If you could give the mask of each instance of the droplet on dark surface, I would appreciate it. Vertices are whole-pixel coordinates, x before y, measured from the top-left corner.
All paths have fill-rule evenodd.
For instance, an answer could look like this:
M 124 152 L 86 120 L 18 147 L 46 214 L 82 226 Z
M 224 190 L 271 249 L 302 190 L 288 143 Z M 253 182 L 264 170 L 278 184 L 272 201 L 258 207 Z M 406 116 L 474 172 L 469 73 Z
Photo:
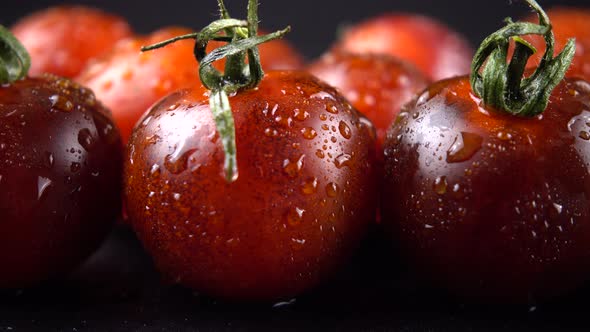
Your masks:
M 461 132 L 461 134 L 456 137 L 453 143 L 447 152 L 446 162 L 453 163 L 463 162 L 468 160 L 474 156 L 481 148 L 483 143 L 483 139 L 480 135 L 472 133 L 466 132 Z

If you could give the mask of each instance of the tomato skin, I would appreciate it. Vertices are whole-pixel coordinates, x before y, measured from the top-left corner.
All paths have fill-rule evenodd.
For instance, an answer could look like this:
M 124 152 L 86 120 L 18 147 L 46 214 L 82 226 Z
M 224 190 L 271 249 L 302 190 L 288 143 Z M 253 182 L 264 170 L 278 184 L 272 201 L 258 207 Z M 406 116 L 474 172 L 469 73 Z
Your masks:
M 377 151 L 382 151 L 381 147 L 387 130 L 399 113 L 402 106 L 428 85 L 428 79 L 410 64 L 385 55 L 367 54 L 339 53 L 328 53 L 308 67 L 308 71 L 338 89 L 351 103 L 354 107 L 370 119 L 377 131 Z M 379 158 L 383 157 L 379 152 Z
M 36 76 L 46 73 L 72 78 L 79 74 L 90 60 L 107 52 L 111 49 L 116 42 L 124 38 L 131 36 L 132 32 L 127 22 L 121 17 L 107 13 L 97 9 L 80 6 L 56 6 L 34 13 L 17 22 L 11 29 L 14 34 L 30 53 L 32 60 L 31 68 L 29 72 L 30 76 Z
M 581 80 L 565 80 L 554 90 L 547 110 L 538 118 L 518 118 L 480 106 L 480 100 L 472 94 L 468 78 L 464 77 L 436 83 L 406 108 L 389 133 L 385 145 L 385 180 L 383 186 L 382 222 L 390 228 L 393 242 L 421 275 L 457 296 L 470 298 L 475 301 L 525 304 L 529 301 L 544 300 L 571 291 L 590 278 L 588 259 L 590 255 L 590 178 L 588 166 L 590 162 L 589 124 L 590 116 L 590 84 Z
M 356 53 L 369 53 L 386 54 L 412 63 L 431 79 L 436 81 L 442 79 L 469 73 L 473 51 L 467 41 L 461 36 L 443 24 L 430 17 L 410 14 L 390 13 L 374 17 L 352 26 L 346 30 L 338 43 L 334 46 L 334 51 L 340 51 Z
M 121 198 L 122 148 L 120 138 L 108 111 L 94 99 L 92 92 L 68 80 L 48 75 L 37 78 L 28 78 L 0 87 L 0 264 L 3 268 L 0 277 L 0 289 L 27 287 L 67 273 L 95 250 L 106 236 L 120 212 Z
M 191 87 L 199 84 L 198 64 L 193 54 L 194 40 L 183 40 L 159 49 L 144 53 L 140 53 L 139 48 L 181 35 L 192 33 L 192 30 L 181 27 L 165 27 L 147 36 L 130 38 L 118 43 L 109 54 L 92 63 L 77 77 L 78 81 L 94 90 L 98 98 L 112 111 L 116 123 L 120 130 L 124 142 L 127 142 L 133 128 L 139 118 L 150 106 L 160 99 L 176 90 Z M 284 67 L 288 69 L 299 65 L 300 58 L 286 42 L 281 40 L 269 42 L 260 47 L 261 61 L 266 61 L 265 69 L 271 68 Z M 209 51 L 223 44 L 213 41 L 208 48 Z M 215 63 L 217 69 L 223 70 L 224 61 L 219 61 Z
M 590 82 L 590 9 L 578 8 L 557 7 L 546 11 L 551 21 L 552 27 L 555 37 L 555 54 L 561 51 L 570 38 L 576 38 L 576 52 L 569 70 L 567 76 L 578 77 Z M 529 67 L 537 67 L 545 51 L 545 42 L 542 36 L 531 35 L 523 37 L 534 45 L 538 52 L 532 56 L 529 62 Z M 530 16 L 524 19 L 531 22 L 538 22 L 537 16 Z
M 316 285 L 327 277 L 348 258 L 363 237 L 375 213 L 376 190 L 374 164 L 374 133 L 371 124 L 356 111 L 333 89 L 305 72 L 267 72 L 258 89 L 240 92 L 230 99 L 235 119 L 239 178 L 230 185 L 223 176 L 223 150 L 210 113 L 207 94 L 202 87 L 175 93 L 155 105 L 136 128 L 129 142 L 124 170 L 126 202 L 131 223 L 161 272 L 170 280 L 217 298 L 233 301 L 264 301 L 290 298 Z

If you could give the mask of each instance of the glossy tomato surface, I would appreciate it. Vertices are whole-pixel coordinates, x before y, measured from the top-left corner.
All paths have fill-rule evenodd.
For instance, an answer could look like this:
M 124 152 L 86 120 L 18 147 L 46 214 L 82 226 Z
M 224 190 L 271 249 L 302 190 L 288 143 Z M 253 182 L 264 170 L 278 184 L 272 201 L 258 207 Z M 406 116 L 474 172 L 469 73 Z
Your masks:
M 68 80 L 47 75 L 39 78 L 28 78 L 0 87 L 0 265 L 2 269 L 0 276 L 0 289 L 24 287 L 67 273 L 97 248 L 120 213 L 122 158 L 120 137 L 107 110 L 96 101 L 92 92 Z
M 18 21 L 11 29 L 14 34 L 31 54 L 32 63 L 29 75 L 36 76 L 45 73 L 50 73 L 66 77 L 74 77 L 80 73 L 90 59 L 101 55 L 109 51 L 118 40 L 131 36 L 132 32 L 126 21 L 121 17 L 107 13 L 97 9 L 80 6 L 58 6 L 34 13 Z
M 120 130 L 124 142 L 127 141 L 136 122 L 149 107 L 161 98 L 177 90 L 194 86 L 200 84 L 198 64 L 193 54 L 194 40 L 183 40 L 159 49 L 148 52 L 140 53 L 140 47 L 149 45 L 181 35 L 192 33 L 190 29 L 179 27 L 166 27 L 154 32 L 148 36 L 131 38 L 121 41 L 109 54 L 94 62 L 83 71 L 77 80 L 95 91 L 97 98 L 105 104 L 112 111 L 116 123 Z M 301 58 L 287 42 L 279 40 L 267 43 L 260 47 L 261 58 L 265 69 L 289 69 L 300 66 Z M 223 70 L 224 60 L 214 63 L 218 69 Z M 223 44 L 215 42 L 210 44 L 209 51 Z
M 392 230 L 392 241 L 421 275 L 457 295 L 484 302 L 517 303 L 547 299 L 575 289 L 590 278 L 590 88 L 587 82 L 580 80 L 566 80 L 554 90 L 548 107 L 542 116 L 534 118 L 517 118 L 482 106 L 480 99 L 472 94 L 467 77 L 437 83 L 406 107 L 389 133 L 385 145 L 385 181 L 383 185 L 383 222 Z
M 473 51 L 467 41 L 461 35 L 435 19 L 424 16 L 412 14 L 391 13 L 371 18 L 348 28 L 334 48 L 335 51 L 341 51 L 365 54 L 370 53 L 387 54 L 409 62 L 415 65 L 433 81 L 469 73 Z
M 340 53 L 328 53 L 308 67 L 308 71 L 338 89 L 351 103 L 354 107 L 370 119 L 376 128 L 379 158 L 381 158 L 381 147 L 387 130 L 399 113 L 402 106 L 428 85 L 428 79 L 412 65 L 387 55 Z
M 568 72 L 567 76 L 578 77 L 590 82 L 590 9 L 584 8 L 577 8 L 557 7 L 546 11 L 551 21 L 552 27 L 556 39 L 555 54 L 561 51 L 570 38 L 576 38 L 576 52 L 571 66 Z M 532 58 L 529 63 L 530 66 L 537 67 L 545 50 L 545 42 L 542 36 L 526 36 L 525 38 L 533 44 L 538 52 Z M 532 22 L 538 22 L 537 16 L 530 16 L 525 19 Z
M 174 93 L 157 104 L 146 114 L 130 139 L 125 164 L 125 195 L 131 223 L 162 273 L 170 280 L 217 298 L 236 301 L 262 301 L 290 298 L 316 285 L 335 271 L 358 245 L 374 216 L 376 195 L 374 161 L 375 136 L 373 126 L 346 102 L 335 90 L 305 72 L 269 72 L 255 90 L 243 91 L 230 98 L 235 120 L 239 176 L 235 182 L 227 183 L 223 175 L 224 158 L 221 142 L 212 118 L 207 93 L 201 88 Z

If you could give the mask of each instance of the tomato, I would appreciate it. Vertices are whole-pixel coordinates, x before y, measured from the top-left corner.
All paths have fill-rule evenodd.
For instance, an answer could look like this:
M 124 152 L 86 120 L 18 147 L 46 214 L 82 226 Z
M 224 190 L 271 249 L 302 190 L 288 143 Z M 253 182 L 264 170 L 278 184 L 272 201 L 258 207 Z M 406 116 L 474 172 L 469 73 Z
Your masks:
M 365 55 L 339 52 L 327 54 L 307 68 L 310 72 L 338 89 L 352 104 L 358 110 L 370 119 L 376 128 L 377 134 L 377 151 L 382 151 L 381 146 L 387 130 L 400 111 L 402 105 L 411 100 L 413 96 L 425 88 L 428 83 L 428 79 L 410 64 L 386 55 L 365 54 Z M 378 157 L 382 157 L 380 152 Z
M 0 288 L 19 288 L 29 286 L 67 273 L 95 250 L 106 236 L 120 212 L 122 160 L 121 140 L 108 111 L 95 98 L 92 92 L 67 79 L 47 75 L 41 77 L 24 79 L 0 86 L 0 264 L 3 268 L 0 277 Z
M 124 168 L 126 202 L 131 223 L 161 272 L 170 280 L 217 298 L 238 301 L 261 301 L 291 298 L 323 281 L 350 256 L 361 240 L 375 213 L 375 139 L 373 126 L 332 88 L 304 72 L 267 72 L 256 89 L 240 91 L 229 98 L 235 121 L 239 178 L 229 184 L 224 177 L 224 153 L 222 143 L 211 114 L 208 92 L 200 86 L 174 93 L 153 106 L 139 123 L 129 141 Z
M 460 35 L 443 24 L 430 17 L 408 14 L 390 13 L 374 17 L 352 26 L 346 30 L 334 48 L 335 51 L 341 51 L 359 53 L 372 53 L 387 54 L 409 62 L 415 65 L 431 79 L 436 80 L 458 75 L 467 74 L 469 71 L 473 52 L 467 41 Z
M 32 64 L 30 75 L 36 76 L 47 72 L 66 77 L 74 77 L 79 74 L 89 61 L 91 59 L 107 52 L 118 41 L 131 35 L 132 31 L 127 23 L 123 18 L 97 9 L 80 6 L 59 6 L 49 8 L 32 14 L 18 21 L 11 29 L 29 51 L 32 58 Z
M 94 90 L 98 98 L 111 110 L 124 142 L 126 142 L 136 122 L 149 107 L 161 98 L 176 90 L 199 84 L 198 68 L 193 53 L 194 41 L 185 40 L 149 53 L 139 53 L 141 46 L 149 45 L 167 39 L 181 35 L 192 33 L 190 29 L 179 27 L 166 27 L 154 32 L 147 36 L 130 38 L 117 44 L 109 54 L 90 64 L 78 77 L 78 81 Z M 300 66 L 301 58 L 286 41 L 276 40 L 260 47 L 261 58 L 265 63 L 267 69 L 278 68 L 291 68 Z M 219 70 L 223 68 L 223 61 L 219 61 L 216 65 Z M 212 42 L 210 48 L 218 47 L 222 43 Z
M 568 39 L 571 38 L 576 38 L 576 54 L 574 58 L 573 63 L 568 73 L 569 76 L 581 77 L 590 82 L 590 10 L 582 8 L 574 8 L 559 7 L 546 11 L 551 20 L 556 40 L 556 45 L 555 49 L 556 53 L 561 51 Z M 536 55 L 530 60 L 530 66 L 538 66 L 545 49 L 544 39 L 540 36 L 527 36 L 525 39 L 532 43 L 538 51 Z M 537 16 L 530 16 L 525 19 L 532 22 L 538 21 Z
M 479 99 L 472 94 L 467 77 L 435 84 L 407 108 L 389 133 L 385 146 L 386 175 L 383 190 L 382 218 L 393 231 L 393 238 L 410 262 L 434 282 L 449 289 L 455 294 L 489 300 L 525 302 L 530 299 L 551 297 L 573 289 L 589 278 L 590 232 L 590 177 L 588 167 L 590 160 L 590 127 L 590 84 L 580 80 L 566 80 L 554 91 L 548 108 L 541 117 L 530 119 L 515 118 L 481 106 Z
M 590 152 L 590 83 L 578 78 L 564 78 L 575 53 L 573 42 L 568 43 L 559 55 L 546 54 L 545 63 L 532 71 L 524 71 L 532 50 L 526 42 L 516 39 L 518 47 L 508 66 L 505 61 L 511 39 L 523 32 L 542 33 L 548 46 L 554 43 L 550 22 L 542 8 L 533 0 L 525 0 L 542 18 L 539 24 L 526 27 L 511 22 L 485 39 L 474 57 L 472 75 L 437 82 L 406 106 L 388 133 L 385 145 L 385 178 L 382 189 L 382 218 L 400 252 L 421 275 L 456 296 L 484 302 L 524 304 L 547 300 L 574 290 L 590 279 Z

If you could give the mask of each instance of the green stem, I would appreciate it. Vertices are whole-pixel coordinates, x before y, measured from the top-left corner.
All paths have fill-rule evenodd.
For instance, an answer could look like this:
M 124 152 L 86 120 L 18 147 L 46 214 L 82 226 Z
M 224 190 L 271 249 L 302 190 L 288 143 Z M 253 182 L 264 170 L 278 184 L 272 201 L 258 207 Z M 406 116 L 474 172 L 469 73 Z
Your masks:
M 225 156 L 224 169 L 225 177 L 228 182 L 236 181 L 238 174 L 235 135 L 235 126 L 228 94 L 238 91 L 255 88 L 264 77 L 258 49 L 258 45 L 284 36 L 290 30 L 289 26 L 285 29 L 266 35 L 258 36 L 258 0 L 248 0 L 248 16 L 246 21 L 232 19 L 223 1 L 218 0 L 220 19 L 213 22 L 199 32 L 176 37 L 150 46 L 142 47 L 142 51 L 147 51 L 159 48 L 182 39 L 195 39 L 194 54 L 199 64 L 199 74 L 202 84 L 211 91 L 209 102 L 218 132 L 221 138 Z M 227 44 L 216 49 L 207 54 L 206 50 L 209 42 L 213 40 L 227 42 Z M 213 67 L 213 62 L 226 58 L 225 69 L 223 74 Z
M 25 48 L 8 29 L 0 25 L 0 84 L 7 84 L 23 78 L 27 76 L 31 63 L 30 57 Z
M 524 116 L 534 116 L 543 112 L 546 108 L 552 91 L 564 78 L 573 58 L 575 51 L 575 41 L 570 39 L 560 54 L 553 58 L 555 40 L 549 19 L 541 7 L 533 0 L 524 0 L 539 15 L 539 24 L 524 22 L 513 22 L 508 18 L 506 26 L 489 36 L 482 42 L 473 59 L 470 78 L 473 91 L 481 98 L 485 104 L 515 115 Z M 531 76 L 527 78 L 523 77 L 528 59 L 537 51 L 519 36 L 530 34 L 542 35 L 546 43 L 546 51 L 539 65 Z M 510 40 L 515 40 L 515 49 L 510 64 L 506 62 Z

